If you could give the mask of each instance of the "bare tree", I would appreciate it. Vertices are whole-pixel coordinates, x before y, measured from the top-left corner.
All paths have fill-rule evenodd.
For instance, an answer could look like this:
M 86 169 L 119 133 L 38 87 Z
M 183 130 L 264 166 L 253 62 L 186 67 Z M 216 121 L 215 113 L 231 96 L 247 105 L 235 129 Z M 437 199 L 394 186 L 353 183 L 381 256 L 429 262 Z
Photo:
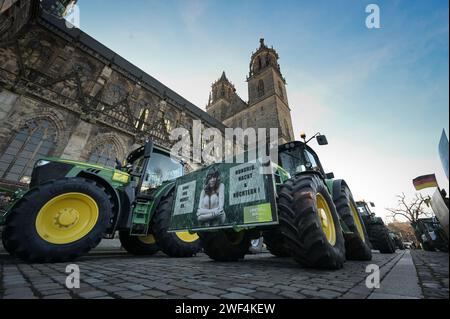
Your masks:
M 404 217 L 411 223 L 415 222 L 421 217 L 430 217 L 431 213 L 425 208 L 428 206 L 429 197 L 425 197 L 421 194 L 416 193 L 415 196 L 409 204 L 404 193 L 400 194 L 402 195 L 397 195 L 398 201 L 398 208 L 388 208 L 386 209 L 392 213 L 390 217 L 394 218 L 398 216 Z

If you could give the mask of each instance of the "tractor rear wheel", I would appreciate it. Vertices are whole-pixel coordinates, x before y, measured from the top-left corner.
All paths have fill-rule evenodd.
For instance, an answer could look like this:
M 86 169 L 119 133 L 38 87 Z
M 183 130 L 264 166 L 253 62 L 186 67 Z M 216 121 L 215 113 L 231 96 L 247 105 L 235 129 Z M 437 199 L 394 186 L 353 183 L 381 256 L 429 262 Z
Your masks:
M 153 233 L 155 236 L 157 244 L 164 253 L 171 257 L 192 257 L 201 250 L 200 238 L 196 233 L 192 234 L 188 232 L 168 232 L 170 224 L 172 206 L 174 199 L 174 191 L 171 191 L 166 197 L 162 199 L 157 209 L 153 218 Z
M 334 201 L 338 214 L 342 220 L 354 234 L 344 234 L 346 253 L 346 259 L 351 260 L 369 261 L 372 259 L 372 255 L 369 238 L 366 231 L 364 223 L 356 207 L 356 205 L 351 192 L 347 185 L 343 184 L 341 187 L 340 194 Z
M 285 246 L 284 245 L 284 238 L 280 230 L 276 229 L 276 230 L 265 231 L 263 234 L 264 242 L 265 243 L 267 248 L 272 255 L 279 257 L 288 257 L 290 256 Z
M 4 243 L 10 253 L 28 262 L 62 262 L 72 260 L 97 246 L 110 224 L 113 207 L 112 197 L 106 193 L 104 188 L 93 180 L 77 177 L 75 178 L 66 178 L 46 183 L 33 188 L 22 197 L 13 207 L 11 213 L 7 216 L 4 237 Z
M 128 230 L 124 231 L 119 231 L 119 238 L 123 248 L 129 253 L 135 255 L 153 255 L 160 250 L 156 242 L 154 235 L 150 233 L 146 236 L 134 236 L 130 235 Z
M 8 237 L 4 229 L 2 232 L 2 244 L 4 249 L 12 256 L 14 256 L 14 253 L 10 248 L 8 244 Z
M 370 227 L 370 238 L 371 238 L 373 242 L 373 246 L 377 248 L 380 252 L 381 253 L 386 254 L 390 254 L 395 253 L 395 244 L 389 234 L 389 232 L 386 226 L 382 224 L 375 224 Z
M 324 182 L 318 175 L 311 173 L 304 173 L 296 176 L 282 185 L 279 194 L 278 210 L 280 223 L 280 229 L 285 238 L 286 246 L 290 254 L 297 262 L 306 267 L 310 267 L 326 269 L 338 269 L 342 268 L 345 261 L 345 246 L 337 212 L 335 206 Z
M 251 244 L 251 240 L 244 231 L 237 232 L 231 231 L 217 231 L 213 232 L 203 232 L 199 233 L 204 251 L 210 258 L 216 261 L 226 262 L 237 261 L 244 258 L 244 257 L 249 251 Z

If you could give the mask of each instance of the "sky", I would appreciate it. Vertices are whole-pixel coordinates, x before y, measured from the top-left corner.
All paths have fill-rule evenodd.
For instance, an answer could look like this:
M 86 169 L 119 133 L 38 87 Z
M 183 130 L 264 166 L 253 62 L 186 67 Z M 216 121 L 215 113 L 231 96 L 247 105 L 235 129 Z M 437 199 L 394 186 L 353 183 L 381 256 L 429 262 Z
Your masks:
M 302 131 L 311 136 L 317 132 L 327 135 L 329 145 L 319 147 L 315 142 L 311 142 L 326 170 L 347 181 L 355 198 L 376 202 L 375 212 L 386 219 L 388 207 L 397 208 L 397 195 L 404 192 L 409 199 L 416 193 L 411 180 L 419 175 L 435 173 L 441 187 L 448 191 L 448 182 L 439 159 L 438 144 L 442 130 L 449 131 L 449 2 L 445 0 L 418 1 L 408 0 L 395 1 L 325 0 L 316 1 L 218 0 L 134 0 L 125 2 L 117 0 L 79 0 L 80 16 L 80 28 L 199 107 L 205 109 L 212 82 L 218 79 L 224 70 L 242 98 L 248 100 L 246 77 L 249 71 L 250 55 L 258 48 L 260 37 L 277 50 L 282 73 L 287 82 L 287 91 L 295 135 L 298 140 Z M 376 3 L 380 9 L 380 29 L 366 28 L 366 5 Z M 423 195 L 432 194 L 433 190 L 422 191 Z

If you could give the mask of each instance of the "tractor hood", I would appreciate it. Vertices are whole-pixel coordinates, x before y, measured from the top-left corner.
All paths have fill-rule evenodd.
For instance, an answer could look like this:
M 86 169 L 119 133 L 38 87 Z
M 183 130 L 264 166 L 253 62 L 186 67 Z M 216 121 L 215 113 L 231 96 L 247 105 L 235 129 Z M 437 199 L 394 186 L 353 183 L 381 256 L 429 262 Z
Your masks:
M 129 182 L 130 178 L 129 174 L 113 168 L 106 166 L 81 162 L 66 159 L 47 157 L 49 158 L 43 158 L 36 161 L 32 174 L 30 183 L 30 187 L 33 187 L 46 181 L 67 177 L 75 177 L 84 172 L 97 175 L 108 181 L 115 186 L 120 186 Z

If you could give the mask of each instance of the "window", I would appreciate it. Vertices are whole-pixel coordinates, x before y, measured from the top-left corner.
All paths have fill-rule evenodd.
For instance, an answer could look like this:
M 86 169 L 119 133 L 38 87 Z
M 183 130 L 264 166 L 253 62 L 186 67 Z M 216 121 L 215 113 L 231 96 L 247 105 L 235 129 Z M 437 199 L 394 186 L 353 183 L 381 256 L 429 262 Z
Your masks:
M 157 152 L 153 152 L 148 163 L 141 189 L 141 192 L 145 192 L 150 189 L 153 189 L 159 186 L 166 181 L 172 180 L 183 175 L 183 165 L 179 162 L 174 160 L 168 156 Z M 135 171 L 139 172 L 142 170 L 142 166 L 144 158 L 142 157 L 136 162 L 135 167 Z
M 258 97 L 262 97 L 263 96 L 265 92 L 264 91 L 264 84 L 263 80 L 259 80 L 257 89 L 258 95 Z
M 308 170 L 311 169 L 320 172 L 321 170 L 320 166 L 317 161 L 315 156 L 307 150 L 305 150 L 306 160 L 307 160 L 306 165 L 306 166 Z
M 0 158 L 0 177 L 9 180 L 14 181 L 29 182 L 34 163 L 38 159 L 49 155 L 53 150 L 55 146 L 56 136 L 56 130 L 54 125 L 47 119 L 35 119 L 26 123 L 24 127 L 20 131 L 15 134 L 7 148 Z
M 145 123 L 147 122 L 149 114 L 149 110 L 147 109 L 142 109 L 140 113 L 139 119 L 136 122 L 135 126 L 139 132 L 145 130 Z
M 117 152 L 115 146 L 111 143 L 106 142 L 106 143 L 101 144 L 96 146 L 92 151 L 89 157 L 88 162 L 90 163 L 113 167 L 115 166 L 115 161 Z

